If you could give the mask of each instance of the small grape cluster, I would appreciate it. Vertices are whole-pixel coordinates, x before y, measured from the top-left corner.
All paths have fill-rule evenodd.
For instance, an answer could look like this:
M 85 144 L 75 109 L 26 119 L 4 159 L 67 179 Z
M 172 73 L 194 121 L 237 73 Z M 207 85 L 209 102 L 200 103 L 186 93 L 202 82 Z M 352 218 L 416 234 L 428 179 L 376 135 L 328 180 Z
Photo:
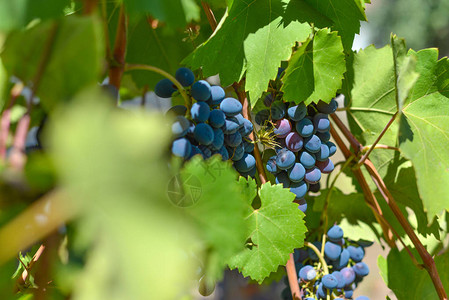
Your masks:
M 317 104 L 313 103 L 307 106 L 303 103 L 298 104 L 292 103 L 285 103 L 279 100 L 275 101 L 270 93 L 263 102 L 269 108 L 259 111 L 254 120 L 260 125 L 264 125 L 266 129 L 271 127 L 276 138 L 275 142 L 277 155 L 269 158 L 266 167 L 268 171 L 274 175 L 277 184 L 283 184 L 284 188 L 289 188 L 296 196 L 296 202 L 300 203 L 299 207 L 304 213 L 308 207 L 304 197 L 308 191 L 316 192 L 320 191 L 320 181 L 322 173 L 331 173 L 335 167 L 329 157 L 336 153 L 336 146 L 330 141 L 330 123 L 328 115 L 336 111 L 338 105 L 335 99 L 331 100 L 329 104 L 320 100 Z
M 221 155 L 223 160 L 232 160 L 235 168 L 243 177 L 254 176 L 256 171 L 256 162 L 253 155 L 254 145 L 248 137 L 253 130 L 253 124 L 242 115 L 242 104 L 235 98 L 227 97 L 223 88 L 219 86 L 211 86 L 206 80 L 199 80 L 195 82 L 195 76 L 190 69 L 182 67 L 176 71 L 175 77 L 195 101 L 189 111 L 185 105 L 176 105 L 169 109 L 169 113 L 175 115 L 175 120 L 171 127 L 174 138 L 171 149 L 173 155 L 188 160 L 196 155 L 201 155 L 205 160 L 215 154 Z M 176 90 L 176 86 L 168 79 L 163 79 L 154 86 L 156 95 L 163 98 L 171 97 Z
M 369 274 L 369 267 L 362 260 L 365 254 L 365 248 L 373 243 L 364 241 L 354 242 L 344 238 L 341 226 L 335 225 L 327 232 L 328 241 L 324 245 L 324 258 L 328 268 L 333 271 L 329 274 L 324 274 L 324 269 L 320 262 L 318 255 L 310 248 L 295 249 L 294 255 L 295 263 L 298 273 L 300 287 L 304 294 L 304 299 L 308 300 L 315 299 L 326 299 L 326 296 L 332 294 L 339 298 L 352 299 L 354 290 L 363 279 L 363 278 Z M 288 286 L 283 292 L 283 299 L 291 299 L 290 290 Z M 317 241 L 312 244 L 320 251 L 322 246 L 321 242 Z M 365 296 L 359 296 L 355 300 L 370 300 Z

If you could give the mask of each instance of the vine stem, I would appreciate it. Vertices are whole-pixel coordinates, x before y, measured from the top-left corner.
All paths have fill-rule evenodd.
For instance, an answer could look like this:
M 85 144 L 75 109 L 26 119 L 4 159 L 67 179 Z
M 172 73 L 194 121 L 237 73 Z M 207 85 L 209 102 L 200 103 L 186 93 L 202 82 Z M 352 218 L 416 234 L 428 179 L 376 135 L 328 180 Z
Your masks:
M 446 300 L 448 299 L 440 278 L 434 261 L 432 257 L 424 247 L 405 217 L 400 210 L 396 202 L 384 182 L 382 178 L 370 160 L 367 158 L 363 164 L 368 171 L 370 175 L 377 187 L 398 221 L 416 248 L 433 283 L 438 295 L 441 300 Z M 351 144 L 357 153 L 363 148 L 360 143 L 338 117 L 334 114 L 330 115 L 339 128 Z M 361 185 L 366 182 L 361 170 L 359 169 L 353 169 L 353 171 Z M 372 193 L 368 185 L 368 191 L 365 191 L 366 187 L 361 186 L 366 197 L 368 192 L 372 195 Z M 331 128 L 331 132 L 333 136 L 336 135 L 335 129 Z
M 159 68 L 150 65 L 138 64 L 126 64 L 124 70 L 124 71 L 141 70 L 145 70 L 154 72 L 159 74 L 167 78 L 173 82 L 184 99 L 186 107 L 189 108 L 191 107 L 191 99 L 187 94 L 183 86 L 176 80 L 177 79 L 167 72 Z
M 389 150 L 400 151 L 398 147 L 395 147 L 387 145 L 382 144 L 378 144 L 374 146 L 374 149 L 385 149 Z M 364 146 L 362 150 L 362 153 L 366 153 L 372 146 L 373 145 L 366 145 L 368 146 Z
M 119 90 L 121 83 L 122 76 L 124 71 L 125 60 L 127 39 L 127 20 L 124 9 L 123 3 L 120 7 L 118 24 L 117 25 L 117 29 L 112 56 L 112 61 L 109 61 L 109 82 L 113 85 Z
M 371 146 L 368 150 L 362 157 L 357 164 L 356 167 L 360 167 L 363 164 L 370 154 L 375 148 L 377 144 L 381 139 L 384 135 L 391 125 L 395 120 L 398 114 L 398 112 L 396 112 L 391 118 L 387 124 Z
M 213 31 L 215 31 L 217 27 L 217 22 L 213 12 L 208 3 L 204 1 L 201 1 L 201 4 L 205 13 L 209 23 L 212 30 Z

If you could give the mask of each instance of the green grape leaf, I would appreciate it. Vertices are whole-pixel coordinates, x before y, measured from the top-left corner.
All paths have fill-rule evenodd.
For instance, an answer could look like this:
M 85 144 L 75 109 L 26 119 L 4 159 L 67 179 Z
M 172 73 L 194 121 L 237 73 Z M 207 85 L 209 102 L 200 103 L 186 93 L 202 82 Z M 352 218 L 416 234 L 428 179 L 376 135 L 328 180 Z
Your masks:
M 386 259 L 380 255 L 378 258 L 378 264 L 382 278 L 390 289 L 394 292 L 398 300 L 415 299 L 438 299 L 438 296 L 435 290 L 435 288 L 426 270 L 417 268 L 412 262 L 406 250 L 391 249 Z M 446 291 L 449 289 L 449 274 L 447 270 L 449 267 L 449 252 L 446 252 L 441 255 L 435 257 L 435 263 L 441 280 Z M 416 250 L 412 248 L 411 250 L 415 257 L 419 257 L 419 256 Z
M 54 18 L 62 17 L 64 14 L 64 8 L 70 6 L 71 1 L 67 0 L 17 0 L 13 1 L 5 0 L 0 0 L 0 31 L 9 31 L 13 29 L 24 27 L 29 24 L 32 20 L 37 19 L 43 21 Z
M 286 59 L 290 56 L 291 48 L 295 39 L 303 40 L 307 35 L 308 26 L 300 24 L 296 21 L 284 24 L 281 17 L 285 9 L 283 1 L 279 0 L 259 0 L 249 3 L 243 0 L 235 0 L 228 14 L 223 17 L 217 29 L 211 37 L 183 61 L 194 69 L 202 67 L 204 77 L 219 74 L 222 86 L 226 86 L 240 80 L 248 67 L 250 82 L 246 88 L 255 99 L 268 86 L 268 80 L 274 78 L 282 59 Z M 261 61 L 260 53 L 268 54 L 269 61 Z M 255 82 L 261 78 L 263 82 Z
M 261 95 L 267 89 L 269 80 L 275 80 L 282 60 L 288 60 L 292 52 L 291 50 L 296 41 L 302 42 L 308 37 L 311 32 L 310 26 L 306 23 L 293 22 L 285 27 L 278 24 L 282 21 L 280 16 L 269 24 L 254 33 L 249 34 L 244 44 L 244 49 L 247 65 L 245 88 L 249 93 L 252 108 Z
M 164 22 L 170 26 L 179 27 L 184 27 L 189 22 L 199 19 L 200 13 L 200 9 L 194 0 L 172 0 L 156 1 L 134 0 L 123 0 L 129 13 L 134 15 L 151 14 L 152 16 L 160 21 Z
M 95 17 L 85 17 L 71 16 L 56 22 L 44 22 L 24 31 L 11 34 L 6 40 L 2 57 L 4 65 L 9 75 L 18 77 L 27 84 L 31 82 L 37 85 L 36 95 L 41 98 L 41 103 L 48 109 L 53 107 L 57 102 L 67 100 L 85 86 L 96 84 L 102 68 L 104 53 L 104 44 L 101 31 L 101 25 Z
M 241 191 L 236 181 L 237 174 L 230 164 L 221 160 L 221 156 L 216 155 L 206 161 L 197 156 L 187 163 L 181 172 L 181 176 L 183 180 L 184 191 L 191 191 L 195 204 L 184 208 L 185 213 L 190 216 L 197 226 L 197 229 L 208 248 L 207 249 L 208 255 L 205 273 L 209 279 L 216 280 L 221 280 L 223 275 L 223 270 L 228 260 L 236 254 L 243 250 L 245 239 L 246 224 L 244 218 L 246 207 L 244 200 L 246 196 L 241 194 Z
M 171 74 L 175 74 L 181 60 L 194 49 L 191 44 L 183 40 L 184 36 L 182 33 L 169 31 L 164 28 L 159 28 L 153 29 L 144 17 L 141 20 L 129 28 L 129 42 L 126 55 L 126 62 L 134 64 L 145 64 L 154 66 L 164 70 Z M 147 71 L 135 70 L 130 73 L 134 81 L 139 88 L 147 85 L 152 89 L 159 80 L 163 78 L 160 74 Z
M 336 32 L 330 32 L 329 29 L 323 29 L 316 32 L 312 40 L 307 40 L 292 57 L 283 77 L 283 85 L 281 91 L 284 91 L 284 100 L 299 103 L 304 101 L 307 104 L 321 100 L 328 102 L 335 96 L 337 90 L 341 88 L 343 76 L 346 69 L 345 64 L 345 57 L 343 51 L 343 47 L 341 43 L 341 39 Z
M 248 276 L 260 283 L 273 272 L 277 270 L 280 265 L 285 265 L 294 248 L 299 248 L 303 246 L 306 229 L 303 219 L 304 215 L 298 208 L 297 204 L 293 202 L 295 195 L 280 185 L 263 184 L 258 192 L 260 199 L 260 207 L 255 209 L 252 206 L 256 192 L 256 185 L 254 180 L 250 178 L 249 182 L 242 178 L 239 182 L 244 192 L 247 204 L 247 215 L 245 219 L 248 225 L 246 249 L 231 259 L 229 265 L 231 269 L 238 268 L 245 277 Z

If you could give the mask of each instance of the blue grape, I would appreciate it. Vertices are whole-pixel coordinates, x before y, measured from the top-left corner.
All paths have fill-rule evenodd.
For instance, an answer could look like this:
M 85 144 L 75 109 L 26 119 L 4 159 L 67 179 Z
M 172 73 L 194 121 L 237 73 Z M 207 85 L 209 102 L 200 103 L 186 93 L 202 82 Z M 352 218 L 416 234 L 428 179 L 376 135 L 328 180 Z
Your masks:
M 343 229 L 339 226 L 338 225 L 334 225 L 328 230 L 327 235 L 329 240 L 333 242 L 340 242 L 344 235 Z
M 362 277 L 367 276 L 369 273 L 369 268 L 366 263 L 362 262 L 358 262 L 352 267 L 354 271 L 357 276 Z
M 243 128 L 245 119 L 242 114 L 238 113 L 240 114 L 238 114 L 232 117 L 236 119 L 239 125 L 239 129 Z
M 325 256 L 329 259 L 333 261 L 337 260 L 339 257 L 342 251 L 342 247 L 339 245 L 335 243 L 328 241 L 325 243 L 324 252 Z
M 344 289 L 344 294 L 345 298 L 351 299 L 353 295 L 353 293 L 354 291 L 350 288 L 345 289 L 347 288 Z
M 284 102 L 280 101 L 275 101 L 277 102 L 272 103 L 270 111 L 271 111 L 271 118 L 274 120 L 279 120 L 283 118 L 284 118 L 286 111 L 286 106 Z
M 350 267 L 346 267 L 342 269 L 341 268 L 340 272 L 343 276 L 345 280 L 346 286 L 348 286 L 354 282 L 356 276 L 354 270 Z
M 232 147 L 236 147 L 242 143 L 242 137 L 240 133 L 239 132 L 235 132 L 235 133 L 227 135 L 225 135 L 224 141 L 226 145 Z
M 346 285 L 345 279 L 344 278 L 342 274 L 339 271 L 335 271 L 331 273 L 337 280 L 337 289 L 343 289 Z
M 267 162 L 266 167 L 269 172 L 273 174 L 277 174 L 277 173 L 281 172 L 281 170 L 277 168 L 276 164 L 276 160 L 277 156 L 273 156 L 269 158 Z
M 306 106 L 303 102 L 297 105 L 293 106 L 292 106 L 288 108 L 287 113 L 290 119 L 297 122 L 301 120 L 305 117 L 307 113 L 307 108 Z
M 307 169 L 309 169 L 315 166 L 316 160 L 315 155 L 306 151 L 303 151 L 299 153 L 299 160 L 302 165 Z
M 259 125 L 264 125 L 266 121 L 268 121 L 270 118 L 270 111 L 268 109 L 264 109 L 258 112 L 257 113 L 255 117 L 255 122 Z
M 327 289 L 331 289 L 329 290 L 336 288 L 338 284 L 338 280 L 332 275 L 331 274 L 327 274 L 323 276 L 322 280 L 323 286 Z
M 276 164 L 279 169 L 284 170 L 288 169 L 294 165 L 296 158 L 293 152 L 285 148 L 283 148 L 278 152 L 276 160 Z
M 243 144 L 240 144 L 236 147 L 226 147 L 228 148 L 228 152 L 231 159 L 231 160 L 236 161 L 240 160 L 243 157 L 244 153 L 245 153 Z
M 212 127 L 217 128 L 218 128 L 222 127 L 225 123 L 225 115 L 221 110 L 215 109 L 211 111 L 210 112 L 209 119 L 209 123 Z
M 155 87 L 155 93 L 158 97 L 165 98 L 170 98 L 172 95 L 176 90 L 174 86 L 173 82 L 166 78 L 164 78 L 157 83 Z
M 183 87 L 186 87 L 192 85 L 195 79 L 194 73 L 189 69 L 184 67 L 178 68 L 175 74 L 175 77 Z
M 291 182 L 289 178 L 287 173 L 284 171 L 282 171 L 277 174 L 275 178 L 275 183 L 278 184 L 282 184 L 284 188 L 289 188 L 291 184 Z
M 178 116 L 185 116 L 187 110 L 186 106 L 182 105 L 176 105 L 172 107 L 167 111 L 167 114 L 170 114 Z
M 206 103 L 202 102 L 197 102 L 193 104 L 191 108 L 191 115 L 193 120 L 197 122 L 204 122 L 209 119 L 210 113 L 210 109 L 208 105 Z
M 335 112 L 338 107 L 338 105 L 337 101 L 333 98 L 330 102 L 329 104 L 321 100 L 317 103 L 316 107 L 319 112 L 327 114 L 331 114 L 331 113 Z
M 321 187 L 319 181 L 318 183 L 312 184 L 309 185 L 309 191 L 314 193 L 318 193 L 319 192 Z
M 237 119 L 234 117 L 227 117 L 225 120 L 225 122 L 223 128 L 222 128 L 225 134 L 232 134 L 238 131 L 240 126 Z
M 329 147 L 325 144 L 321 144 L 320 149 L 315 155 L 317 161 L 324 161 L 328 159 L 329 155 Z
M 356 242 L 358 243 L 357 244 L 362 247 L 364 248 L 372 246 L 375 243 L 372 241 L 364 240 L 360 240 Z
M 182 137 L 186 135 L 190 127 L 190 123 L 185 117 L 181 116 L 177 116 L 175 119 L 174 123 L 173 123 L 171 128 L 174 136 L 176 138 Z
M 172 144 L 172 153 L 176 156 L 184 158 L 188 158 L 189 157 L 192 150 L 192 146 L 190 142 L 185 138 L 179 138 L 181 139 L 176 139 Z
M 350 255 L 350 257 L 353 261 L 358 262 L 362 261 L 363 258 L 365 254 L 362 248 L 360 247 L 348 246 L 347 249 Z
M 320 139 L 322 143 L 325 143 L 329 141 L 331 136 L 329 132 L 330 131 L 327 131 L 323 132 L 316 132 L 315 135 Z
M 246 153 L 250 153 L 254 151 L 254 147 L 255 147 L 254 143 L 247 141 L 248 140 L 243 140 L 244 149 Z
M 319 151 L 321 146 L 321 142 L 319 138 L 315 135 L 312 135 L 304 140 L 304 148 L 308 151 L 312 153 L 315 153 Z
M 196 155 L 202 155 L 200 156 L 204 157 L 204 155 L 202 151 L 200 150 L 198 146 L 196 146 L 192 145 L 191 152 L 189 156 L 189 159 Z
M 210 145 L 212 142 L 214 138 L 214 132 L 212 128 L 212 127 L 205 123 L 200 123 L 196 125 L 194 132 L 194 136 L 195 140 L 199 143 L 203 145 Z
M 253 177 L 255 176 L 256 172 L 256 167 L 253 167 L 252 169 L 246 172 L 239 172 L 242 177 L 247 178 L 248 176 Z
M 306 212 L 307 208 L 307 203 L 305 199 L 303 198 L 296 198 L 295 201 L 299 204 L 298 209 L 299 209 L 304 213 Z
M 224 141 L 224 134 L 222 130 L 214 128 L 213 130 L 214 134 L 214 137 L 212 142 L 210 146 L 212 150 L 218 150 L 223 147 Z
M 278 138 L 283 138 L 287 136 L 291 131 L 292 128 L 291 125 L 290 121 L 286 119 L 280 119 L 282 120 L 277 120 L 275 124 L 274 133 Z
M 306 265 L 300 269 L 298 274 L 300 279 L 304 280 L 305 281 L 311 281 L 315 279 L 317 275 L 317 273 L 313 266 L 309 265 Z
M 292 182 L 290 185 L 290 192 L 294 193 L 298 199 L 304 197 L 307 192 L 308 188 L 308 186 L 306 182 L 302 181 L 300 182 Z
M 274 102 L 274 98 L 272 94 L 267 94 L 269 95 L 266 95 L 263 101 L 265 106 L 270 107 L 273 102 Z
M 239 160 L 234 163 L 235 168 L 240 172 L 247 172 L 254 168 L 256 163 L 254 156 L 250 155 L 252 154 L 244 153 L 243 157 Z
M 302 149 L 303 145 L 304 144 L 303 139 L 298 133 L 294 132 L 291 132 L 286 136 L 285 141 L 286 146 L 290 151 L 295 152 L 297 152 Z
M 333 156 L 336 152 L 337 149 L 335 144 L 329 141 L 327 142 L 326 143 L 326 144 L 329 148 L 329 157 Z
M 222 160 L 224 161 L 229 160 L 229 155 L 227 150 L 225 146 L 222 146 L 218 151 L 217 149 L 217 154 L 221 155 L 222 156 Z
M 329 159 L 324 160 L 326 161 L 320 161 L 316 162 L 316 166 L 318 167 L 321 172 L 322 173 L 327 174 L 331 173 L 334 169 L 334 166 L 331 160 Z
M 223 100 L 220 105 L 220 109 L 227 115 L 225 116 L 234 116 L 242 112 L 242 105 L 238 100 L 234 98 L 228 97 Z
M 369 297 L 365 296 L 361 295 L 363 296 L 358 296 L 358 297 L 354 299 L 356 300 L 370 300 Z
M 317 295 L 316 293 L 317 298 L 324 299 L 325 299 L 328 293 L 327 289 L 324 287 L 322 282 L 320 282 L 317 289 Z
M 202 151 L 203 155 L 204 158 L 206 159 L 211 157 L 212 155 L 212 151 L 205 145 L 199 145 L 198 148 Z
M 303 249 L 295 249 L 293 255 L 294 253 L 294 260 L 298 262 L 302 262 L 309 257 L 307 250 Z
M 311 120 L 307 118 L 305 118 L 296 123 L 296 130 L 300 136 L 301 135 L 303 137 L 307 137 L 312 136 L 314 132 L 314 128 L 313 124 Z
M 335 269 L 340 270 L 345 267 L 346 267 L 349 262 L 349 258 L 350 258 L 349 252 L 345 249 L 343 249 L 341 253 L 339 258 L 336 260 L 334 265 Z
M 220 104 L 225 97 L 225 92 L 223 88 L 219 86 L 211 86 L 211 97 L 210 95 L 211 104 L 212 106 L 216 106 L 220 105 Z
M 299 182 L 303 180 L 305 175 L 306 171 L 302 164 L 300 163 L 295 163 L 287 172 L 290 180 L 293 182 Z
M 330 126 L 330 122 L 327 115 L 326 114 L 318 113 L 313 118 L 313 123 L 316 131 L 319 132 L 325 132 L 329 130 Z
M 319 169 L 315 167 L 312 168 L 307 170 L 306 171 L 304 179 L 307 183 L 312 184 L 319 182 L 321 178 L 321 173 Z
M 207 81 L 203 80 L 199 80 L 193 84 L 191 90 L 191 94 L 194 99 L 198 101 L 206 101 L 210 98 L 211 94 L 211 87 L 209 83 Z
M 243 128 L 242 126 L 239 130 L 242 136 L 246 137 L 247 136 L 251 134 L 254 128 L 252 122 L 246 119 L 244 119 L 243 124 Z

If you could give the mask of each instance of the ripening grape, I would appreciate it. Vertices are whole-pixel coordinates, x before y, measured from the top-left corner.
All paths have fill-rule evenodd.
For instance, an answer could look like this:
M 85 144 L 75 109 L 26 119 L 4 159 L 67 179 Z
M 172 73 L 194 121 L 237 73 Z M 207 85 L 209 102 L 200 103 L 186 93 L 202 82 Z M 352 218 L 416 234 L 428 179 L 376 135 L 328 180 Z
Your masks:
M 320 161 L 316 162 L 316 166 L 318 167 L 321 172 L 322 173 L 326 174 L 330 173 L 334 170 L 334 166 L 331 160 L 329 159 L 324 160 L 326 161 Z
M 217 128 L 218 128 L 222 127 L 225 123 L 225 115 L 221 110 L 215 109 L 211 111 L 210 110 L 209 119 L 209 123 L 212 127 Z
M 242 105 L 238 100 L 234 98 L 228 97 L 223 100 L 220 105 L 220 109 L 224 112 L 226 116 L 234 116 L 238 114 L 242 111 Z
M 198 101 L 206 101 L 210 98 L 211 94 L 211 87 L 209 83 L 207 81 L 203 80 L 199 80 L 193 84 L 191 90 L 191 94 L 194 99 Z
M 308 151 L 312 153 L 315 153 L 319 151 L 321 147 L 321 141 L 316 135 L 312 135 L 304 140 L 304 148 Z
M 327 288 L 325 289 L 331 289 L 329 290 L 336 288 L 338 284 L 338 281 L 333 275 L 329 274 L 325 274 L 322 279 L 323 287 Z
M 321 144 L 320 147 L 320 149 L 315 155 L 317 161 L 324 161 L 328 159 L 329 157 L 329 147 L 325 144 Z
M 305 104 L 304 103 L 300 103 L 300 104 L 289 107 L 287 111 L 288 116 L 291 120 L 296 121 L 296 122 L 301 120 L 304 119 L 307 114 L 307 108 Z
M 254 168 L 256 163 L 254 156 L 250 155 L 252 154 L 244 153 L 243 157 L 240 160 L 236 161 L 234 165 L 237 170 L 241 172 L 247 172 Z
M 210 107 L 204 102 L 197 102 L 192 105 L 191 112 L 192 119 L 196 122 L 204 122 L 209 119 L 210 113 Z
M 337 260 L 339 257 L 342 251 L 342 247 L 339 245 L 329 241 L 325 243 L 324 252 L 325 256 L 329 259 L 333 261 Z
M 305 181 L 302 181 L 298 182 L 291 182 L 290 187 L 290 191 L 295 194 L 297 198 L 301 198 L 304 197 L 307 192 L 308 188 L 307 184 Z
M 285 138 L 290 132 L 292 128 L 291 125 L 290 121 L 286 119 L 280 119 L 282 120 L 277 120 L 275 124 L 274 133 L 277 137 L 281 138 Z
M 185 138 L 181 138 L 176 140 L 175 140 L 172 145 L 172 153 L 176 156 L 180 157 L 185 158 L 189 157 L 190 153 L 191 153 L 192 147 L 191 143 Z
M 314 167 L 313 168 L 306 170 L 305 176 L 304 179 L 307 183 L 312 184 L 318 183 L 320 181 L 321 177 L 321 172 L 318 168 Z
M 176 80 L 178 80 L 181 85 L 185 87 L 192 85 L 194 83 L 195 77 L 193 73 L 190 69 L 183 67 L 181 67 L 176 71 L 175 76 Z
M 314 167 L 316 160 L 315 155 L 306 151 L 303 151 L 299 153 L 299 160 L 302 165 L 307 169 Z
M 296 163 L 287 171 L 289 179 L 293 182 L 301 182 L 304 178 L 306 171 L 302 164 L 300 163 Z
M 313 266 L 309 265 L 306 265 L 300 269 L 298 274 L 300 279 L 306 281 L 310 281 L 316 278 L 317 273 Z
M 326 114 L 318 113 L 313 117 L 313 121 L 314 127 L 317 132 L 326 132 L 329 130 L 330 126 L 330 122 L 327 115 Z
M 166 78 L 164 78 L 157 83 L 155 87 L 155 93 L 158 97 L 165 98 L 170 98 L 172 95 L 176 90 L 174 86 L 173 82 Z
M 285 142 L 286 146 L 289 150 L 293 152 L 297 152 L 302 149 L 304 142 L 303 143 L 303 138 L 296 132 L 290 132 L 285 138 Z
M 333 242 L 340 242 L 343 237 L 343 231 L 341 227 L 337 225 L 334 225 L 328 230 L 327 235 L 329 240 Z
M 225 92 L 223 88 L 219 86 L 211 86 L 210 90 L 211 92 L 210 100 L 212 106 L 219 106 L 222 101 L 225 97 Z
M 315 131 L 314 128 L 312 121 L 309 119 L 305 118 L 296 123 L 296 130 L 298 133 L 300 135 L 305 138 L 310 136 L 313 135 L 314 131 Z
M 338 104 L 336 100 L 334 99 L 332 99 L 329 104 L 325 103 L 325 102 L 320 100 L 317 104 L 316 107 L 318 111 L 322 113 L 329 114 L 334 113 L 338 107 Z
M 285 148 L 284 148 L 280 150 L 277 156 L 276 163 L 277 167 L 282 170 L 284 170 L 288 169 L 294 165 L 296 158 L 293 152 Z
M 205 123 L 200 123 L 196 125 L 194 132 L 194 137 L 200 144 L 205 145 L 210 145 L 212 142 L 214 138 L 214 133 L 212 127 Z
M 286 106 L 284 102 L 280 101 L 275 101 L 277 102 L 272 103 L 270 110 L 271 114 L 271 118 L 274 120 L 278 120 L 283 119 L 286 113 Z

